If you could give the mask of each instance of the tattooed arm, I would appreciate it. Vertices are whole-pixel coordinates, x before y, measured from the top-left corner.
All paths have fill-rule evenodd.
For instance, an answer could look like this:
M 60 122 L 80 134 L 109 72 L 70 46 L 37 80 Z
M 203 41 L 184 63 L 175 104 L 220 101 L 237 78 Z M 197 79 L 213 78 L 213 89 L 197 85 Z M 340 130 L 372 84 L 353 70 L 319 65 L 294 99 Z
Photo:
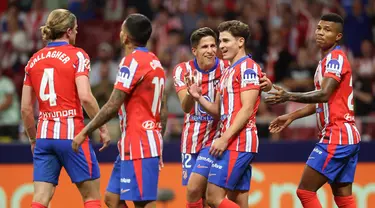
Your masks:
M 274 87 L 277 91 L 273 92 L 269 92 L 269 94 L 273 94 L 275 96 L 273 96 L 266 98 L 266 102 L 270 104 L 274 104 L 281 103 L 288 101 L 290 101 L 302 103 L 323 103 L 328 102 L 329 99 L 333 92 L 335 91 L 339 84 L 339 82 L 332 78 L 327 77 L 323 79 L 321 89 L 304 93 L 294 93 L 285 91 L 283 88 L 274 85 Z
M 90 123 L 86 125 L 86 127 L 82 130 L 85 135 L 89 134 L 107 122 L 116 115 L 119 109 L 124 102 L 126 98 L 126 93 L 120 90 L 116 89 L 114 89 L 109 100 L 107 102 L 102 108 L 96 116 L 92 119 Z
M 168 115 L 167 98 L 166 91 L 165 89 L 162 97 L 161 106 L 161 116 L 160 114 L 161 120 L 161 124 L 162 128 L 161 132 L 162 136 L 164 136 L 166 129 Z

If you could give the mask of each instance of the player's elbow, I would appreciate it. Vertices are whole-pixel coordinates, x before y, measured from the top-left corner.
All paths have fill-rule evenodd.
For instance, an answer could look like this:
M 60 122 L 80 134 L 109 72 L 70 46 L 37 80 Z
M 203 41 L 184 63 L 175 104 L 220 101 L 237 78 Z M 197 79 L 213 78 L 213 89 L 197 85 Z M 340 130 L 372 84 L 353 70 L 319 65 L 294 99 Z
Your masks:
M 183 112 L 187 114 L 190 113 L 190 112 L 192 108 L 193 107 L 190 107 L 185 105 L 180 106 L 182 107 L 182 110 L 185 111 Z
M 33 114 L 33 110 L 32 105 L 21 105 L 21 117 L 24 118 L 31 114 Z
M 320 99 L 320 103 L 324 103 L 328 102 L 329 99 L 331 94 L 329 92 L 325 91 L 321 91 Z
M 90 93 L 83 93 L 79 95 L 79 98 L 82 106 L 86 106 L 91 104 L 93 102 L 94 98 L 92 94 Z

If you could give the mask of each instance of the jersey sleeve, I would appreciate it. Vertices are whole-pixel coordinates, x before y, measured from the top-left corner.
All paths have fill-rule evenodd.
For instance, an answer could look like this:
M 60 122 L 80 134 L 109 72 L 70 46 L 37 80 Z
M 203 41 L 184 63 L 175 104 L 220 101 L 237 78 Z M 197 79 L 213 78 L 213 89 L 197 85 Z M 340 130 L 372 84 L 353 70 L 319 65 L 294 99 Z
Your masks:
M 29 66 L 29 62 L 28 62 L 25 68 L 25 75 L 24 79 L 23 84 L 28 86 L 32 86 L 31 80 L 29 72 L 30 70 Z
M 186 70 L 186 66 L 185 68 L 184 63 L 180 63 L 182 64 L 177 65 L 174 70 L 173 73 L 174 84 L 176 92 L 177 93 L 182 90 L 185 89 L 187 89 L 187 87 L 185 83 L 184 77 L 187 71 Z
M 80 50 L 76 52 L 76 60 L 72 67 L 74 67 L 76 71 L 75 72 L 75 77 L 81 76 L 83 75 L 89 77 L 89 72 L 91 71 L 90 62 L 90 58 L 87 53 L 82 50 Z
M 252 64 L 252 67 L 241 68 L 240 75 L 238 78 L 240 83 L 240 90 L 241 92 L 249 90 L 260 90 L 260 84 L 259 80 L 262 75 L 260 72 L 261 71 L 259 66 L 255 63 Z
M 125 57 L 121 62 L 117 76 L 114 88 L 120 90 L 129 94 L 133 91 L 136 86 L 143 78 L 148 72 L 149 70 L 146 69 L 142 67 L 134 57 L 130 55 L 130 56 Z
M 323 66 L 325 69 L 324 77 L 331 78 L 335 79 L 337 82 L 341 82 L 342 75 L 346 73 L 347 69 L 347 65 L 350 63 L 344 63 L 349 61 L 346 60 L 343 55 L 339 53 L 335 53 L 331 52 L 331 53 L 327 55 L 325 64 Z

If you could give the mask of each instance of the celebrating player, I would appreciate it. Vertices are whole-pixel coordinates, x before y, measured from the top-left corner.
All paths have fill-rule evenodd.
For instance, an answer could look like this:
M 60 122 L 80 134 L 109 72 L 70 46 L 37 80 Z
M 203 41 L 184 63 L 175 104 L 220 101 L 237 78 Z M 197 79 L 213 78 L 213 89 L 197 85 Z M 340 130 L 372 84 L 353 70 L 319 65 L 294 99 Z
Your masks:
M 151 22 L 148 18 L 140 14 L 130 14 L 123 23 L 120 35 L 121 42 L 125 50 L 125 56 L 121 61 L 114 89 L 110 98 L 97 115 L 74 139 L 79 145 L 87 135 L 114 117 L 118 111 L 122 135 L 118 145 L 120 153 L 116 161 L 107 189 L 105 200 L 108 207 L 113 208 L 126 206 L 124 200 L 133 201 L 136 207 L 154 207 L 157 193 L 159 166 L 159 156 L 161 156 L 162 141 L 162 137 L 159 126 L 162 125 L 162 133 L 164 132 L 166 121 L 166 111 L 161 112 L 161 107 L 166 105 L 163 94 L 165 81 L 165 74 L 160 62 L 156 56 L 145 48 L 152 32 Z
M 247 201 L 238 205 L 234 202 L 240 201 L 239 198 L 248 192 L 250 188 L 251 168 L 250 164 L 258 150 L 258 140 L 255 122 L 255 117 L 260 100 L 260 85 L 259 80 L 263 75 L 259 66 L 245 53 L 245 44 L 250 32 L 248 26 L 240 21 L 235 20 L 221 23 L 218 28 L 219 32 L 220 48 L 223 54 L 223 59 L 229 60 L 232 65 L 228 69 L 224 71 L 221 77 L 220 82 L 217 86 L 216 98 L 211 102 L 204 97 L 198 83 L 191 84 L 188 89 L 190 95 L 198 101 L 205 111 L 215 117 L 221 117 L 221 122 L 220 126 L 221 132 L 221 136 L 212 143 L 209 152 L 214 158 L 209 172 L 207 190 L 206 195 L 208 204 L 212 207 L 227 208 L 247 207 Z M 227 193 L 229 199 L 225 198 Z
M 41 27 L 43 39 L 50 41 L 47 46 L 33 55 L 25 68 L 26 73 L 23 88 L 21 109 L 23 122 L 32 147 L 34 166 L 34 192 L 32 208 L 47 208 L 57 185 L 62 165 L 65 168 L 72 181 L 78 187 L 83 199 L 85 208 L 96 208 L 101 207 L 99 185 L 99 166 L 94 152 L 87 136 L 82 139 L 82 146 L 77 150 L 78 154 L 74 153 L 70 146 L 75 135 L 84 128 L 84 119 L 81 104 L 91 119 L 100 111 L 98 105 L 91 92 L 88 75 L 90 70 L 90 61 L 88 56 L 82 49 L 74 47 L 77 31 L 77 23 L 76 18 L 69 10 L 58 9 L 50 12 L 45 26 Z M 104 143 L 102 149 L 106 147 L 110 140 L 106 127 L 102 126 L 100 130 L 100 135 Z M 39 104 L 39 111 L 38 126 L 35 130 L 33 107 L 36 98 Z
M 208 114 L 193 98 L 187 91 L 187 86 L 190 83 L 185 83 L 191 76 L 201 81 L 202 96 L 209 101 L 214 101 L 216 94 L 216 88 L 218 84 L 222 73 L 228 66 L 227 61 L 222 61 L 216 57 L 217 46 L 216 43 L 217 37 L 215 32 L 211 28 L 204 27 L 193 32 L 190 39 L 192 49 L 195 59 L 178 64 L 175 68 L 174 73 L 174 81 L 177 93 L 181 103 L 182 108 L 185 113 L 184 125 L 182 133 L 181 146 L 183 174 L 182 182 L 185 187 L 187 185 L 187 207 L 202 207 L 202 197 L 204 197 L 207 184 L 207 180 L 210 169 L 214 159 L 208 152 L 213 139 L 219 135 L 220 131 L 218 124 L 218 120 Z M 265 90 L 270 89 L 272 86 L 265 76 L 261 84 Z M 243 203 L 247 203 L 247 194 L 243 199 Z
M 344 52 L 340 49 L 339 42 L 343 36 L 342 32 L 344 23 L 342 17 L 336 14 L 330 13 L 322 16 L 318 24 L 315 32 L 317 45 L 321 48 L 322 59 L 317 67 L 314 79 L 315 87 L 315 91 L 303 93 L 291 93 L 284 90 L 280 87 L 275 86 L 277 92 L 272 92 L 273 96 L 266 98 L 267 102 L 273 104 L 289 101 L 304 103 L 310 103 L 303 108 L 289 114 L 281 116 L 272 121 L 270 127 L 271 132 L 280 132 L 292 122 L 297 119 L 316 113 L 318 126 L 320 132 L 319 136 L 320 140 L 310 155 L 303 173 L 297 192 L 298 196 L 304 208 L 317 208 L 322 207 L 315 192 L 327 182 L 331 185 L 335 202 L 339 208 L 356 208 L 354 199 L 352 195 L 352 188 L 358 156 L 359 149 L 360 135 L 355 124 L 353 106 L 352 69 Z

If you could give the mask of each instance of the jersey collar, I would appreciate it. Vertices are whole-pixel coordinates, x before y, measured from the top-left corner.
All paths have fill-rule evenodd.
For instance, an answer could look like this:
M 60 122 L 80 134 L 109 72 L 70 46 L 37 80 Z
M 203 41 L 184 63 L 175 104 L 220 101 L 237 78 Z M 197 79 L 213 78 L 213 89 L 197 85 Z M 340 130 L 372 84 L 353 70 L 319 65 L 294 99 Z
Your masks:
M 204 70 L 199 67 L 198 63 L 196 58 L 195 57 L 193 62 L 196 69 L 200 72 L 206 74 L 211 72 L 215 70 L 217 67 L 219 63 L 219 60 L 216 56 L 215 61 L 215 63 L 213 67 L 207 71 Z
M 47 47 L 54 47 L 67 45 L 70 43 L 63 41 L 60 41 L 56 42 L 49 42 L 47 45 Z
M 149 50 L 145 47 L 138 47 L 134 49 L 137 50 L 145 52 L 149 52 Z
M 237 65 L 244 61 L 245 59 L 253 57 L 250 55 L 252 54 L 247 54 L 249 55 L 246 55 L 241 58 L 231 65 L 230 67 L 233 68 Z

